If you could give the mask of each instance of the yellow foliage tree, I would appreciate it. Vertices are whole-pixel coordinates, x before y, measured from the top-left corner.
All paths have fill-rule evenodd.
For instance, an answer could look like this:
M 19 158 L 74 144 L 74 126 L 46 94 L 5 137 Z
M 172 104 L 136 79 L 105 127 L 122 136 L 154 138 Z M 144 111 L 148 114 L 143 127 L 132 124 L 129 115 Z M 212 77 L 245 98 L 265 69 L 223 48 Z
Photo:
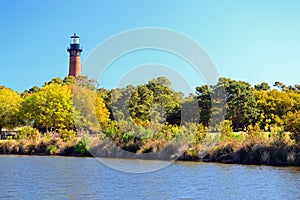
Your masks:
M 87 130 L 95 132 L 99 132 L 102 128 L 106 126 L 109 121 L 109 116 L 110 114 L 105 104 L 103 99 L 97 95 L 96 91 L 90 89 L 85 87 L 78 86 L 74 86 L 73 91 L 73 103 L 74 109 L 78 114 L 79 117 L 75 119 L 75 125 L 77 130 Z
M 0 134 L 2 130 L 2 128 L 11 128 L 15 127 L 18 123 L 19 122 L 18 118 L 18 114 L 22 100 L 22 99 L 18 93 L 8 88 L 2 87 L 0 87 Z
M 39 128 L 43 128 L 47 130 L 47 131 L 55 129 L 73 129 L 74 125 L 73 119 L 72 100 L 72 96 L 69 87 L 64 85 L 60 84 L 51 83 L 44 86 L 41 90 L 26 97 L 22 105 L 22 115 L 25 121 L 29 124 L 35 124 Z
M 108 124 L 110 120 L 109 118 L 110 114 L 108 109 L 107 108 L 103 99 L 104 98 L 102 98 L 97 95 L 95 97 L 95 109 L 97 118 L 99 123 L 102 128 L 106 127 Z

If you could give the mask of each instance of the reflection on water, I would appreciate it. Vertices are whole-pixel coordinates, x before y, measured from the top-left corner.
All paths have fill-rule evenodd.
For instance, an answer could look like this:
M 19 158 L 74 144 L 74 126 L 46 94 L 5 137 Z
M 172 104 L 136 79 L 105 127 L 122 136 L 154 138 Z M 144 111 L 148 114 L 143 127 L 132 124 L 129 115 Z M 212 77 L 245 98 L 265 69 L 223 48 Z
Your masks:
M 1 171 L 0 180 L 1 184 L 0 189 L 0 199 L 300 199 L 300 167 L 294 167 L 242 166 L 240 165 L 229 165 L 206 163 L 176 162 L 160 170 L 149 173 L 142 173 L 138 174 L 121 172 L 107 167 L 95 159 L 91 158 L 57 157 L 21 156 L 6 156 L 0 156 L 0 163 Z M 122 165 L 122 168 L 130 170 L 131 166 L 148 167 L 154 164 L 150 161 L 111 159 L 105 161 L 117 165 Z

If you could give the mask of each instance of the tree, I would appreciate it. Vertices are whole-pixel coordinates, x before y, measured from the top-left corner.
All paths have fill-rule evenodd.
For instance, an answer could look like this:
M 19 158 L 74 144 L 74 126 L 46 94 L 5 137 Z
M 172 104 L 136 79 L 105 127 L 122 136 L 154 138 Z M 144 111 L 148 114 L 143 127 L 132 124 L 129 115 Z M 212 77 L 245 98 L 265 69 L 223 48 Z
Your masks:
M 260 83 L 262 84 L 258 84 L 254 86 L 255 89 L 259 91 L 262 90 L 270 90 L 270 87 L 268 83 L 264 82 Z
M 179 98 L 181 98 L 180 103 L 181 104 L 177 106 L 171 110 L 168 114 L 167 122 L 171 124 L 182 125 L 189 123 L 199 123 L 200 114 L 199 111 L 199 106 L 197 96 L 191 94 L 187 97 L 184 98 L 180 97 L 179 95 Z
M 152 112 L 151 114 L 151 107 L 153 104 L 153 92 L 150 90 L 144 85 L 139 85 L 133 92 L 129 101 L 129 110 L 130 114 L 133 119 L 137 118 L 143 120 L 141 121 L 146 121 L 151 119 L 152 118 L 156 118 L 155 114 Z
M 277 81 L 276 81 L 273 86 L 276 87 L 281 91 L 286 91 L 288 88 L 286 85 L 281 82 Z
M 26 90 L 21 93 L 21 97 L 24 98 L 29 95 L 37 92 L 41 89 L 40 88 L 36 86 L 33 87 L 28 90 Z
M 98 120 L 98 122 L 102 128 L 105 127 L 106 127 L 110 120 L 109 116 L 110 116 L 109 110 L 107 108 L 104 101 L 100 96 L 96 95 L 95 96 L 95 106 L 96 116 Z
M 257 106 L 259 110 L 259 115 L 258 120 L 262 129 L 269 130 L 270 125 L 284 126 L 284 121 L 285 115 L 289 112 L 294 112 L 298 110 L 300 110 L 300 94 L 296 91 L 291 90 L 287 91 L 280 91 L 276 89 L 273 90 L 269 91 L 265 91 L 259 90 L 261 91 L 254 90 L 254 94 L 257 102 Z
M 63 81 L 64 84 L 69 85 L 74 85 L 76 80 L 76 77 L 72 76 L 66 76 Z
M 158 77 L 158 78 L 150 80 L 146 85 L 147 88 L 153 92 L 153 103 L 152 108 L 154 108 L 153 111 L 155 111 L 159 112 L 159 121 L 164 121 L 164 119 L 167 119 L 169 114 L 171 113 L 173 109 L 179 106 L 179 103 L 177 95 L 175 91 L 170 87 L 171 83 L 170 80 L 165 77 Z
M 44 85 L 51 84 L 63 84 L 63 80 L 61 78 L 57 77 L 55 78 L 54 78 L 50 81 L 45 83 Z
M 22 99 L 18 93 L 8 88 L 2 87 L 0 87 L 0 133 L 1 135 L 2 128 L 12 128 L 19 124 L 19 120 L 18 115 Z
M 33 124 L 40 130 L 49 131 L 57 129 L 73 129 L 74 125 L 73 119 L 72 102 L 72 95 L 70 89 L 66 86 L 52 83 L 46 85 L 39 91 L 26 97 L 22 105 L 22 115 L 24 119 L 28 125 Z
M 204 126 L 208 127 L 210 122 L 211 116 L 211 108 L 212 106 L 211 101 L 211 97 L 210 95 L 212 90 L 209 89 L 211 88 L 207 85 L 204 85 L 200 87 L 196 87 L 196 92 L 198 99 L 200 111 L 200 124 L 201 122 Z
M 74 85 L 79 86 L 86 88 L 87 88 L 94 91 L 98 87 L 98 83 L 97 81 L 92 79 L 88 79 L 88 77 L 86 76 L 79 76 L 75 77 L 75 80 L 72 79 L 74 78 L 65 78 L 64 82 L 67 83 L 69 82 L 71 85 L 72 81 L 75 81 Z
M 226 118 L 229 120 L 232 120 L 234 130 L 238 130 L 241 128 L 245 127 L 254 122 L 255 122 L 256 118 L 258 115 L 258 110 L 256 107 L 257 105 L 253 91 L 250 84 L 242 81 L 236 81 L 228 79 L 223 79 L 225 88 L 227 93 L 227 114 Z
M 125 88 L 121 88 L 113 89 L 108 93 L 108 97 L 106 101 L 106 104 L 110 110 L 111 113 L 111 117 L 109 118 L 116 120 L 116 121 L 123 120 L 129 120 L 130 118 L 130 99 L 134 97 L 133 96 L 135 93 L 136 88 L 134 86 L 130 85 L 129 85 Z
M 285 130 L 288 131 L 292 132 L 292 138 L 296 140 L 298 143 L 300 140 L 300 110 L 293 112 L 288 112 L 285 118 Z
M 77 131 L 82 131 L 80 130 L 95 132 L 93 133 L 100 131 L 101 128 L 105 127 L 110 120 L 109 117 L 110 114 L 105 104 L 103 99 L 97 95 L 96 91 L 92 90 L 91 89 L 79 86 L 75 86 L 73 90 L 73 108 L 75 118 L 74 118 Z

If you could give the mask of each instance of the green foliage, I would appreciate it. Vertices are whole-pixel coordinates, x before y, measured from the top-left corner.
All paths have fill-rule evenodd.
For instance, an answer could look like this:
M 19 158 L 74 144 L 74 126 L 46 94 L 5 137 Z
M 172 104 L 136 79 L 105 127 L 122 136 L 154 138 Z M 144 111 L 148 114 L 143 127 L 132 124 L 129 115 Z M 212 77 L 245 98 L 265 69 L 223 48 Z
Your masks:
M 245 127 L 255 121 L 258 115 L 258 112 L 257 105 L 253 91 L 249 83 L 248 83 L 241 81 L 236 81 L 229 79 L 224 79 L 220 80 L 224 83 L 227 94 L 227 114 L 226 118 L 232 121 L 233 125 L 233 129 L 238 131 L 240 129 Z
M 13 138 L 13 136 L 9 135 L 11 136 L 7 136 L 7 140 L 12 140 Z
M 110 126 L 104 129 L 103 132 L 107 138 L 113 141 L 118 140 L 116 139 L 121 138 L 118 136 L 121 136 L 121 133 L 119 129 L 114 125 Z
M 140 140 L 152 138 L 154 134 L 154 131 L 151 129 L 149 129 L 142 127 L 141 126 L 138 130 L 138 134 L 137 136 Z
M 34 128 L 32 128 L 28 126 L 25 127 L 21 128 L 20 128 L 17 133 L 16 138 L 18 140 L 23 139 L 27 139 L 31 140 L 36 141 L 40 138 L 40 134 L 38 130 Z
M 200 121 L 204 126 L 209 127 L 211 131 L 220 131 L 219 125 L 221 124 L 224 119 L 226 107 L 226 98 L 225 83 L 228 79 L 221 78 L 216 85 L 204 85 L 200 87 L 196 87 L 196 92 L 198 100 L 200 111 L 199 109 L 200 117 Z
M 145 121 L 150 119 L 150 111 L 151 107 L 153 104 L 153 92 L 150 90 L 144 85 L 140 86 L 139 86 L 134 90 L 129 102 L 129 111 L 132 118 L 137 118 L 142 120 Z
M 179 105 L 178 96 L 178 94 L 170 87 L 171 83 L 166 77 L 158 77 L 158 78 L 150 80 L 146 85 L 147 88 L 152 91 L 153 95 L 152 114 L 152 118 L 151 118 L 153 121 L 153 118 L 160 122 L 165 122 L 165 118 L 166 120 L 169 113 L 171 113 L 173 109 Z M 159 113 L 156 116 L 155 113 Z
M 65 142 L 66 142 L 74 140 L 77 134 L 74 130 L 61 129 L 59 130 L 60 138 Z
M 56 153 L 58 148 L 56 147 L 58 146 L 52 145 L 50 146 L 48 146 L 47 151 L 48 149 L 48 153 L 52 155 Z
M 75 149 L 77 153 L 83 154 L 87 153 L 90 149 L 90 140 L 87 134 L 85 134 L 78 143 L 75 147 Z
M 270 86 L 264 82 L 253 87 L 248 83 L 224 78 L 220 78 L 216 85 L 204 85 L 196 88 L 196 94 L 184 97 L 182 93 L 174 91 L 171 87 L 171 83 L 166 77 L 159 77 L 137 86 L 130 85 L 126 87 L 109 90 L 102 88 L 96 89 L 96 82 L 85 77 L 66 77 L 65 79 L 55 78 L 48 82 L 41 88 L 35 86 L 19 95 L 18 93 L 4 87 L 0 87 L 0 129 L 5 128 L 10 129 L 24 124 L 31 125 L 46 133 L 42 141 L 50 140 L 53 136 L 47 135 L 58 130 L 63 141 L 69 145 L 72 152 L 87 153 L 89 146 L 89 139 L 86 134 L 78 143 L 75 150 L 76 135 L 75 128 L 80 131 L 97 134 L 103 142 L 107 139 L 124 149 L 130 149 L 134 152 L 154 152 L 165 145 L 175 142 L 182 147 L 180 151 L 186 151 L 187 155 L 197 156 L 201 148 L 206 148 L 204 142 L 214 140 L 218 137 L 225 150 L 229 142 L 229 152 L 245 144 L 251 147 L 261 145 L 286 144 L 298 145 L 294 141 L 300 142 L 300 85 L 287 86 L 280 82 L 274 84 L 278 89 L 271 90 Z M 43 147 L 51 154 L 60 151 L 60 145 L 52 143 L 47 148 L 43 145 L 36 147 L 36 142 L 40 135 L 38 131 L 29 127 L 23 127 L 18 133 L 16 138 L 23 142 L 21 139 L 31 139 L 24 142 L 31 142 L 32 146 L 26 145 L 26 152 L 36 152 Z M 271 158 L 277 156 L 265 150 L 259 155 L 258 151 L 252 150 L 267 162 Z M 290 161 L 295 159 L 297 152 L 287 152 Z M 208 132 L 221 132 L 220 137 Z
M 136 133 L 134 132 L 130 132 L 132 131 L 128 132 L 127 132 L 123 134 L 122 141 L 123 143 L 127 143 L 131 141 L 136 137 Z
M 253 87 L 258 91 L 263 90 L 268 90 L 266 91 L 270 90 L 270 87 L 268 83 L 264 82 L 260 83 L 262 84 L 258 84 Z
M 196 92 L 198 96 L 199 105 L 200 109 L 200 122 L 206 126 L 208 126 L 210 122 L 211 116 L 211 106 L 212 108 L 211 99 L 211 95 L 209 95 L 213 92 L 208 85 L 204 85 L 200 87 L 198 87 L 196 88 Z
M 176 142 L 183 144 L 184 143 L 193 143 L 194 140 L 198 130 L 198 125 L 195 123 L 187 123 L 184 125 L 179 127 L 178 131 L 176 132 L 174 137 Z

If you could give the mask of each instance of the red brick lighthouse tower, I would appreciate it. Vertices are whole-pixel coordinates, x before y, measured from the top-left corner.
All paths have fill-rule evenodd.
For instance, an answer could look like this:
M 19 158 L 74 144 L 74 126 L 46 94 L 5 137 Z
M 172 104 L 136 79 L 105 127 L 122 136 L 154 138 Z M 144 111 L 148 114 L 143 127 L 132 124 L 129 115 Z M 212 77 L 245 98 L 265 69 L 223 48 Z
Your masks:
M 74 34 L 71 38 L 71 41 L 70 48 L 67 49 L 70 55 L 69 66 L 69 76 L 80 76 L 81 74 L 81 62 L 80 57 L 82 50 L 80 47 L 79 38 L 76 34 L 75 32 Z

